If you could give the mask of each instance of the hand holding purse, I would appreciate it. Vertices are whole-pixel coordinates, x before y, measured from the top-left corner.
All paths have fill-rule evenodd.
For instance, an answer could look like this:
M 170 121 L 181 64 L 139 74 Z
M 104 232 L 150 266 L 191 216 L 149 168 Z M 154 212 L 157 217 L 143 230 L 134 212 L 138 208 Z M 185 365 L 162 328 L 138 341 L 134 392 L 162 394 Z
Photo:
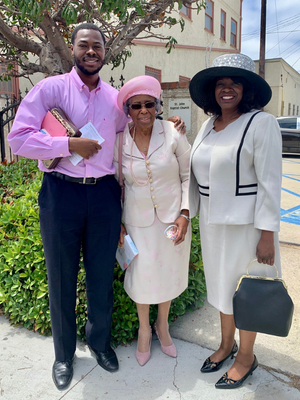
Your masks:
M 248 331 L 259 332 L 284 337 L 288 335 L 292 323 L 294 304 L 287 291 L 287 287 L 284 281 L 278 277 L 278 271 L 277 266 L 273 265 L 277 272 L 276 278 L 271 278 L 263 276 L 257 276 L 249 275 L 249 268 L 251 264 L 257 260 L 255 259 L 249 263 L 247 270 L 247 274 L 242 276 L 239 281 L 233 299 L 233 311 L 236 328 Z

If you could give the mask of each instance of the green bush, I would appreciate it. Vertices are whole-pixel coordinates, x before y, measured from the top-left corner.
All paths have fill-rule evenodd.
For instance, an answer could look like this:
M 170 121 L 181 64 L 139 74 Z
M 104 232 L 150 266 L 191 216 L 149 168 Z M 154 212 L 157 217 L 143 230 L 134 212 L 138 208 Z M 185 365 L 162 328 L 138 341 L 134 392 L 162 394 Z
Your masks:
M 37 169 L 37 161 L 22 159 L 17 163 L 7 164 L 3 162 L 0 166 L 0 197 L 1 201 L 0 220 L 0 303 L 4 313 L 14 325 L 21 324 L 27 328 L 45 334 L 51 334 L 50 315 L 48 301 L 48 289 L 45 263 L 39 225 L 38 208 L 38 195 L 42 179 L 42 173 Z M 198 223 L 198 218 L 192 220 L 193 237 L 190 260 L 189 281 L 189 287 L 177 298 L 172 301 L 170 313 L 170 321 L 174 321 L 178 316 L 184 314 L 188 309 L 192 309 L 203 305 L 203 298 L 206 292 L 202 263 Z M 124 273 L 116 263 L 114 281 L 114 301 L 112 331 L 112 341 L 114 345 L 131 342 L 137 336 L 138 320 L 135 304 L 126 294 L 123 288 Z M 85 334 L 84 330 L 87 316 L 85 285 L 85 273 L 81 259 L 78 278 L 76 315 L 77 313 L 78 339 L 84 339 Z M 156 319 L 157 307 L 152 306 L 150 313 L 151 323 Z

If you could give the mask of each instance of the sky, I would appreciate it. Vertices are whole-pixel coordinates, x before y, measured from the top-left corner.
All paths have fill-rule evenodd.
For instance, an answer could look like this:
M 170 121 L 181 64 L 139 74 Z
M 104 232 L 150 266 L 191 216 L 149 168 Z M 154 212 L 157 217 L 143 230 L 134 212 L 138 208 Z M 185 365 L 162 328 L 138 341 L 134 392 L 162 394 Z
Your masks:
M 267 0 L 266 35 L 266 50 L 265 59 L 282 58 L 291 66 L 300 73 L 300 0 Z M 254 60 L 259 60 L 260 34 L 260 26 L 261 0 L 243 0 L 242 11 L 242 35 L 241 52 L 249 56 Z

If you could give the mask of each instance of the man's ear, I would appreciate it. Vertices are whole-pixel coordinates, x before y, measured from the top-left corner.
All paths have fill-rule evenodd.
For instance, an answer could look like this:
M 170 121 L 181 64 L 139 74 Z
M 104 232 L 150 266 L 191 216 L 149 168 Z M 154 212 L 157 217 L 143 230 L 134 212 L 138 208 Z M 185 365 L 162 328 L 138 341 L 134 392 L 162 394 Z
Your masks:
M 74 54 L 73 51 L 73 44 L 70 45 L 70 49 L 73 57 Z

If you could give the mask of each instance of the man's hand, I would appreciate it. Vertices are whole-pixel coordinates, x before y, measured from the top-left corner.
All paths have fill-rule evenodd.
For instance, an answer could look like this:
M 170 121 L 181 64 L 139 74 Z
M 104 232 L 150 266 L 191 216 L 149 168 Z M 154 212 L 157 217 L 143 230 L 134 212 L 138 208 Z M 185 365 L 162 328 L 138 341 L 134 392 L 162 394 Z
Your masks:
M 87 139 L 89 138 L 74 137 L 70 137 L 69 140 L 69 151 L 74 151 L 79 155 L 85 159 L 88 159 L 98 152 L 102 147 L 98 144 L 97 140 Z
M 172 116 L 167 119 L 167 120 L 174 123 L 174 127 L 182 134 L 185 134 L 186 132 L 186 127 L 184 122 L 180 116 Z

